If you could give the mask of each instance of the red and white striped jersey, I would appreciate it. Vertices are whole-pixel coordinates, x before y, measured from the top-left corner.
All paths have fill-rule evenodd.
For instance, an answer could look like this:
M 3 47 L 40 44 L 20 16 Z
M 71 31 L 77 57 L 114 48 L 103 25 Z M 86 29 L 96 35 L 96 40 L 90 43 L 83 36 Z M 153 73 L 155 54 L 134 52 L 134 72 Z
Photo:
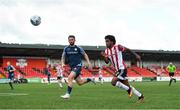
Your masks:
M 105 54 L 110 60 L 113 66 L 115 67 L 116 71 L 120 70 L 121 69 L 125 69 L 126 67 L 126 66 L 123 59 L 122 52 L 124 51 L 124 47 L 123 47 L 119 45 L 114 45 L 111 49 L 107 48 L 105 50 Z
M 57 77 L 62 77 L 63 75 L 63 71 L 61 66 L 57 66 L 56 69 L 57 73 L 56 71 L 57 75 Z

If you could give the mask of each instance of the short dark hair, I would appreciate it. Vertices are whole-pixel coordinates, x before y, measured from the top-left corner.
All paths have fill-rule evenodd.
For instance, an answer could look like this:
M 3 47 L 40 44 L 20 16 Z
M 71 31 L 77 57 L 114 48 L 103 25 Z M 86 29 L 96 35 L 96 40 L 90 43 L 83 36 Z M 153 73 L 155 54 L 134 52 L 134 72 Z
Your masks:
M 112 44 L 116 44 L 116 40 L 114 36 L 112 35 L 107 35 L 106 34 L 105 39 L 108 39 L 114 43 Z
M 69 34 L 68 39 L 70 38 L 74 38 L 75 40 L 75 36 L 74 35 L 70 35 Z

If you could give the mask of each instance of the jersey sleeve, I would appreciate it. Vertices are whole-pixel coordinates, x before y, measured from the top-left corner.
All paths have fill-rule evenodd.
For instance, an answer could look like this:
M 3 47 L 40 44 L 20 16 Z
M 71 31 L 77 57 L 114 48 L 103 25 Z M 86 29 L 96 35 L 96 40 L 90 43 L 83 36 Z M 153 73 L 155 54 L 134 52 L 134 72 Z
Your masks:
M 81 47 L 79 47 L 80 51 L 80 52 L 83 56 L 85 53 L 84 49 Z
M 14 70 L 15 69 L 14 66 L 11 65 L 11 70 Z
M 122 51 L 122 53 L 125 49 L 122 45 L 118 45 L 119 52 L 120 51 Z
M 63 50 L 62 57 L 65 57 L 66 55 L 66 48 L 67 48 L 66 46 Z

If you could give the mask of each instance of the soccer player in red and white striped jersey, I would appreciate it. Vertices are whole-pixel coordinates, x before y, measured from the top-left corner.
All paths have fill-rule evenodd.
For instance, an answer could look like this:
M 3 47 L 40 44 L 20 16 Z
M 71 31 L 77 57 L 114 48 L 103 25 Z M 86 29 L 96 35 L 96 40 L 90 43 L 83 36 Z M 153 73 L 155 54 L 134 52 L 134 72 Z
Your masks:
M 112 64 L 116 71 L 116 74 L 113 74 L 114 76 L 111 82 L 112 84 L 112 85 L 125 90 L 128 92 L 130 98 L 131 97 L 133 92 L 138 98 L 138 101 L 141 102 L 145 99 L 144 98 L 143 94 L 138 91 L 133 87 L 129 84 L 127 77 L 127 70 L 126 66 L 124 62 L 122 53 L 125 51 L 129 51 L 130 52 L 136 56 L 136 58 L 140 60 L 140 56 L 134 52 L 127 48 L 120 45 L 116 45 L 116 40 L 114 36 L 112 35 L 109 35 L 105 36 L 106 47 L 105 52 L 102 52 L 101 54 L 104 58 L 105 63 L 109 63 L 110 62 Z

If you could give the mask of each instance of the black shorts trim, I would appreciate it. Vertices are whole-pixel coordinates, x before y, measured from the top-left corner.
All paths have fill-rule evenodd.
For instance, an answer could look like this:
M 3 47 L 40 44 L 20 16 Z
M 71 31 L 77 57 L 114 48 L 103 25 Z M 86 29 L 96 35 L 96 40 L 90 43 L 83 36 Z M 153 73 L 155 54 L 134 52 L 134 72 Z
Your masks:
M 57 79 L 62 79 L 62 77 L 60 76 L 58 76 Z
M 116 75 L 119 76 L 119 75 L 123 77 L 124 78 L 128 77 L 127 76 L 127 69 L 121 69 L 120 71 L 119 69 Z

